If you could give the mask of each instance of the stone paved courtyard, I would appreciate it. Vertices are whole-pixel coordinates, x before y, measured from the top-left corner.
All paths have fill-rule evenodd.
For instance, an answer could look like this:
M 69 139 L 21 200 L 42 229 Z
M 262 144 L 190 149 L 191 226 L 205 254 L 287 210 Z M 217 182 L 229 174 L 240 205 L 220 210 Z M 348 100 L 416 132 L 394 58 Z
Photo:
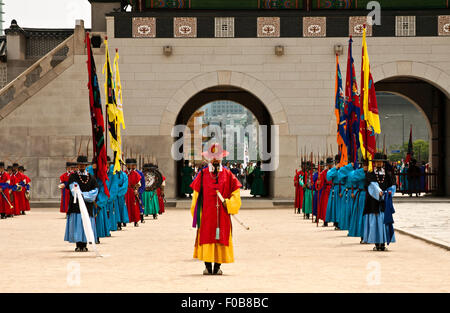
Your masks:
M 445 243 L 450 246 L 450 202 L 424 203 L 395 203 L 396 214 L 395 215 L 395 226 L 402 229 L 433 240 L 437 240 Z
M 55 209 L 33 209 L 28 215 L 0 221 L 0 258 L 2 262 L 0 281 L 0 292 L 330 292 L 450 292 L 450 254 L 445 250 L 408 236 L 397 233 L 397 243 L 390 246 L 388 253 L 374 252 L 371 245 L 359 245 L 359 239 L 346 237 L 346 233 L 327 228 L 317 227 L 293 212 L 291 208 L 241 210 L 239 218 L 250 226 L 249 232 L 234 222 L 235 263 L 223 265 L 224 276 L 220 277 L 202 276 L 203 264 L 192 258 L 195 230 L 190 227 L 191 221 L 190 213 L 186 210 L 169 210 L 157 220 L 147 219 L 146 223 L 137 228 L 130 225 L 120 232 L 113 233 L 113 237 L 102 239 L 98 248 L 104 258 L 96 258 L 93 252 L 79 254 L 74 252 L 74 245 L 64 242 L 65 218 Z M 398 224 L 404 209 L 398 206 Z

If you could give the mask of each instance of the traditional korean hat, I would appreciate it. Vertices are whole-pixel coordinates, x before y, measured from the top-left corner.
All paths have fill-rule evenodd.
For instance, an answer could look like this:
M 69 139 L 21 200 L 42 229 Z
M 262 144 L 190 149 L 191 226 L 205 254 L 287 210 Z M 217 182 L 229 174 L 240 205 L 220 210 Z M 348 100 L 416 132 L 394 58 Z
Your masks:
M 0 167 L 4 167 L 3 168 L 5 167 L 5 163 L 4 162 L 0 162 Z
M 68 167 L 72 167 L 73 166 L 73 162 L 66 162 L 66 169 Z
M 210 160 L 215 159 L 220 160 L 229 155 L 229 151 L 228 153 L 225 149 L 224 151 L 222 147 L 219 143 L 215 143 L 211 145 L 210 145 L 207 151 L 202 152 L 202 156 L 206 158 L 204 159 Z
M 333 165 L 334 163 L 333 158 L 329 157 L 326 159 L 326 164 L 329 165 Z
M 81 155 L 77 157 L 77 164 L 84 164 L 86 165 L 91 164 L 88 160 L 87 156 L 85 156 Z
M 17 163 L 13 163 L 12 167 L 18 167 L 20 165 Z
M 143 165 L 143 169 L 148 169 L 157 167 L 152 163 L 147 163 Z
M 25 166 L 19 166 L 18 169 L 24 171 L 25 171 L 27 170 L 23 167 Z
M 126 164 L 128 165 L 137 164 L 137 163 L 136 159 L 133 159 L 129 158 L 131 159 L 126 159 Z
M 340 155 L 338 154 L 336 154 L 334 159 L 335 163 L 339 163 L 340 161 Z
M 382 153 L 378 152 L 376 153 L 375 153 L 374 157 L 371 161 L 373 162 L 378 161 L 386 162 L 387 160 L 387 159 Z

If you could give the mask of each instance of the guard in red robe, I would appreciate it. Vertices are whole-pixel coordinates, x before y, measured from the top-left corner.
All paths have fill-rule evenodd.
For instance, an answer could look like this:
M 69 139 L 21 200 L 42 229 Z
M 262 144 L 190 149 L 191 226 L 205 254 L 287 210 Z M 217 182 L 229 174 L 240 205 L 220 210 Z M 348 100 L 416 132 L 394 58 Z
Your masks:
M 19 165 L 18 163 L 14 163 L 11 177 L 11 181 L 10 184 L 16 188 L 12 191 L 14 211 L 13 214 L 17 216 L 17 215 L 21 215 L 21 211 L 23 211 L 24 205 L 24 199 L 22 195 L 22 186 L 20 186 L 20 182 L 23 181 L 23 176 L 19 173 L 18 169 Z
M 19 172 L 22 176 L 22 182 L 21 180 L 20 185 L 22 188 L 21 194 L 22 192 L 21 198 L 23 202 L 22 215 L 25 215 L 25 211 L 30 211 L 30 205 L 29 201 L 30 197 L 30 187 L 31 179 L 25 174 L 26 168 L 25 170 L 24 166 L 19 166 L 18 170 Z
M 303 202 L 303 180 L 302 182 L 303 176 L 303 167 L 302 165 L 300 171 L 296 170 L 296 174 L 294 178 L 295 194 L 295 201 L 294 206 L 295 204 L 296 213 L 300 214 Z
M 126 161 L 128 180 L 128 190 L 125 196 L 126 205 L 127 205 L 129 221 L 134 222 L 134 226 L 137 227 L 139 226 L 138 222 L 141 221 L 140 213 L 140 209 L 139 202 L 140 200 L 138 191 L 141 184 L 141 175 L 136 171 L 137 163 L 136 159 L 127 159 Z
M 73 165 L 72 162 L 67 162 L 66 165 L 66 172 L 61 175 L 60 178 L 60 183 L 58 186 L 61 190 L 60 213 L 67 213 L 69 205 L 70 191 L 70 190 L 66 188 L 68 185 L 69 177 L 72 173 L 72 169 Z
M 326 163 L 327 167 L 321 172 L 318 181 L 317 180 L 318 189 L 321 190 L 321 195 L 319 200 L 318 215 L 319 220 L 324 221 L 323 227 L 329 226 L 326 221 L 327 206 L 331 189 L 332 187 L 332 182 L 327 180 L 326 176 L 329 169 L 333 167 L 334 163 L 333 162 L 333 158 L 327 158 Z
M 157 193 L 159 205 L 159 213 L 160 215 L 164 213 L 165 212 L 164 199 L 165 194 L 164 193 L 165 183 L 166 179 L 163 175 L 162 177 L 163 181 L 160 188 L 157 189 Z M 156 167 L 158 168 L 157 165 Z
M 8 173 L 6 172 L 4 168 L 5 166 L 4 162 L 0 162 L 0 218 L 3 219 L 13 214 L 13 208 L 10 199 L 10 177 Z
M 231 214 L 237 214 L 241 206 L 240 189 L 242 186 L 234 174 L 228 169 L 222 166 L 221 161 L 228 153 L 217 144 L 213 144 L 207 151 L 201 154 L 210 161 L 207 167 L 203 168 L 190 185 L 194 192 L 191 207 L 191 213 L 193 217 L 193 227 L 197 227 L 197 232 L 194 251 L 194 257 L 205 262 L 205 268 L 203 275 L 221 275 L 222 271 L 220 268 L 221 264 L 234 262 L 231 227 Z M 214 268 L 211 266 L 214 262 Z

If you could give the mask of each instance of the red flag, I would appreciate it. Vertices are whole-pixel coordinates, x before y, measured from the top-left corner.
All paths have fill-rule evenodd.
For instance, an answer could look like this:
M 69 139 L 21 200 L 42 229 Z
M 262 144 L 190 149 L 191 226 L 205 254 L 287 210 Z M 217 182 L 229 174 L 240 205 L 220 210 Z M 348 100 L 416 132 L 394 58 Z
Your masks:
M 408 150 L 406 158 L 405 163 L 410 163 L 411 160 L 414 153 L 413 151 L 412 134 L 412 124 L 410 127 L 410 133 L 408 146 Z
M 105 181 L 108 180 L 107 169 L 107 160 L 104 134 L 105 134 L 104 120 L 102 111 L 101 98 L 95 63 L 92 51 L 89 33 L 86 33 L 86 40 L 88 59 L 87 63 L 88 65 L 88 71 L 89 81 L 88 85 L 89 91 L 90 111 L 92 126 L 93 141 L 94 159 L 97 166 L 95 173 L 96 177 L 102 181 L 105 193 L 109 198 L 110 194 Z

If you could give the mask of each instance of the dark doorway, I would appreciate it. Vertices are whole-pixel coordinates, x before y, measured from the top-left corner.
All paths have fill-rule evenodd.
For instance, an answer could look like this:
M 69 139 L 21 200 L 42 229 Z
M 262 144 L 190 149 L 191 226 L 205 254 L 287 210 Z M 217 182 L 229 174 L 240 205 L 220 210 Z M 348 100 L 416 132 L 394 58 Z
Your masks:
M 445 166 L 446 154 L 446 140 L 445 136 L 446 132 L 445 116 L 448 109 L 447 105 L 450 101 L 443 92 L 433 85 L 423 80 L 411 77 L 399 76 L 380 81 L 375 84 L 377 92 L 387 92 L 404 96 L 419 106 L 431 125 L 431 138 L 430 143 L 432 152 L 431 155 L 431 163 L 437 174 L 437 184 L 438 188 L 435 195 L 444 195 L 446 188 L 446 182 L 445 178 L 447 174 L 447 170 Z M 405 141 L 409 139 L 409 129 L 410 121 L 406 120 L 404 123 L 408 130 Z M 398 123 L 402 123 L 401 119 Z
M 251 93 L 238 87 L 228 86 L 216 86 L 204 90 L 198 93 L 188 100 L 179 113 L 176 120 L 176 125 L 188 125 L 188 122 L 198 109 L 209 103 L 216 101 L 231 101 L 241 105 L 250 111 L 257 120 L 259 125 L 268 125 L 268 135 L 270 139 L 270 126 L 273 125 L 272 119 L 267 109 L 260 99 Z M 267 172 L 264 181 L 267 194 L 266 198 L 273 196 L 273 188 L 272 184 L 273 176 L 273 172 Z M 176 194 L 179 198 L 181 195 L 180 191 L 181 183 L 180 185 L 181 178 L 180 174 L 183 166 L 183 160 L 181 160 L 176 162 L 176 172 L 177 176 L 176 181 L 177 190 Z M 270 141 L 261 144 L 268 144 L 262 148 L 269 152 L 271 152 Z M 176 141 L 180 139 L 180 137 L 173 139 Z

